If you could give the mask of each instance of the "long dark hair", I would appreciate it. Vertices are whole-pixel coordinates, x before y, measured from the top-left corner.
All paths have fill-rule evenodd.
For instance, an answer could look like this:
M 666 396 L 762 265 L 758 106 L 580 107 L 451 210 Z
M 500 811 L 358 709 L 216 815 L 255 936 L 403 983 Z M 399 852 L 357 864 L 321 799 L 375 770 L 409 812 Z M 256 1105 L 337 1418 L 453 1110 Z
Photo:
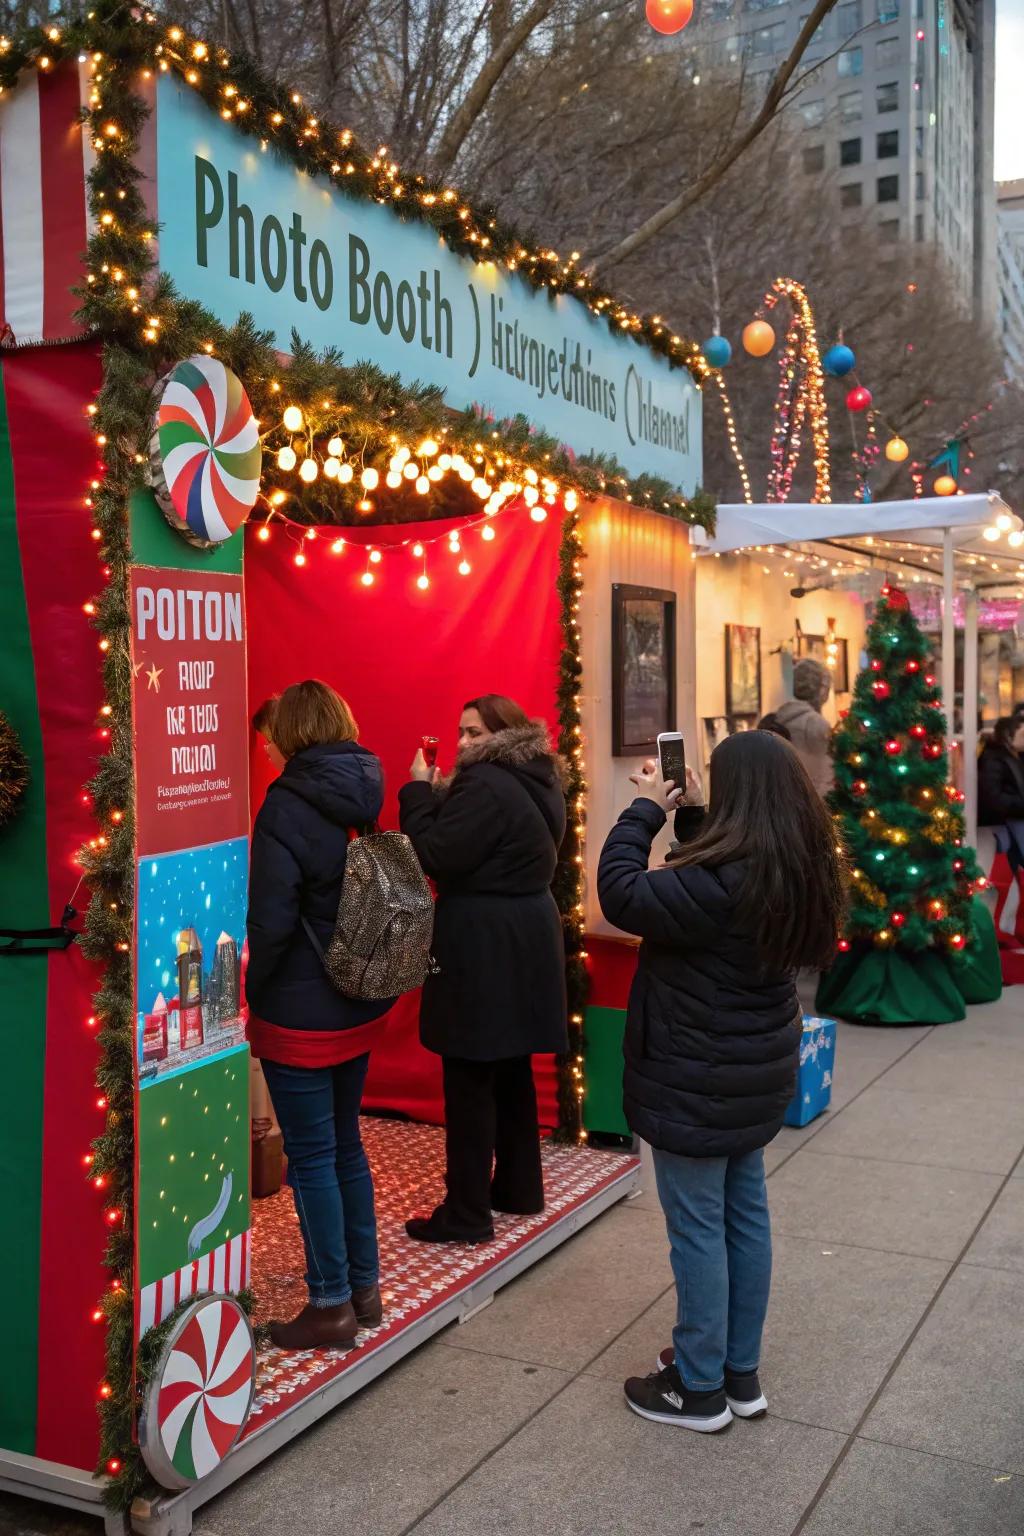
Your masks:
M 493 693 L 489 693 L 467 701 L 463 706 L 464 710 L 475 709 L 488 730 L 495 733 L 507 729 L 525 726 L 530 723 L 529 716 L 515 701 L 505 696 Z
M 740 732 L 723 740 L 711 755 L 709 813 L 698 836 L 681 847 L 670 859 L 672 867 L 700 865 L 714 867 L 743 860 L 747 865 L 737 912 L 740 923 L 755 936 L 761 964 L 772 969 L 827 966 L 833 961 L 844 915 L 844 858 L 831 816 L 815 790 L 797 754 L 784 739 L 765 730 Z
M 992 732 L 991 745 L 1015 752 L 1013 745 L 1013 739 L 1022 722 L 1021 717 L 1016 715 L 998 718 Z

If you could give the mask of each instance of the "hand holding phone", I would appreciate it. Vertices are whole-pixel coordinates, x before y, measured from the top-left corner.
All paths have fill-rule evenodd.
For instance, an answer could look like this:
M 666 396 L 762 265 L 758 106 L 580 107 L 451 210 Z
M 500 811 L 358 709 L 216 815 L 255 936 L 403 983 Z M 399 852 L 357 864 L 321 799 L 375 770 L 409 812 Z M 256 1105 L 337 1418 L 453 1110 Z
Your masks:
M 658 734 L 657 741 L 661 776 L 666 782 L 671 781 L 675 787 L 685 792 L 687 787 L 684 739 L 680 732 L 667 732 Z

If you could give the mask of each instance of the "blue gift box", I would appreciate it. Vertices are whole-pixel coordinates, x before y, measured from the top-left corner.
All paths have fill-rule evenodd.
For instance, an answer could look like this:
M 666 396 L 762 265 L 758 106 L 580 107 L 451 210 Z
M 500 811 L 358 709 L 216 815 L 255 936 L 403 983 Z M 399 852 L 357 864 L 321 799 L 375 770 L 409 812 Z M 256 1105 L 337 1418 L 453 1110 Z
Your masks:
M 819 1115 L 829 1106 L 834 1067 L 837 1026 L 835 1020 L 804 1015 L 796 1091 L 785 1113 L 784 1122 L 787 1126 L 803 1127 Z

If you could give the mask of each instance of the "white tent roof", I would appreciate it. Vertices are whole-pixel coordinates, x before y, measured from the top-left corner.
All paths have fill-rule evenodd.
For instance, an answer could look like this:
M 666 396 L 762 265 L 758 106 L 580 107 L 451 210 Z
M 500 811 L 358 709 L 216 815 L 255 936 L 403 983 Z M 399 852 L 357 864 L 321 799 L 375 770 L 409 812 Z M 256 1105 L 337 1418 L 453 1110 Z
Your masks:
M 726 504 L 718 506 L 716 534 L 707 544 L 708 552 L 723 553 L 760 546 L 799 543 L 872 535 L 923 545 L 942 545 L 944 530 L 950 530 L 957 548 L 980 541 L 984 527 L 991 526 L 1002 513 L 1013 517 L 1014 529 L 1021 529 L 1021 522 L 996 492 L 982 494 L 849 504 Z M 979 546 L 991 553 L 992 545 Z

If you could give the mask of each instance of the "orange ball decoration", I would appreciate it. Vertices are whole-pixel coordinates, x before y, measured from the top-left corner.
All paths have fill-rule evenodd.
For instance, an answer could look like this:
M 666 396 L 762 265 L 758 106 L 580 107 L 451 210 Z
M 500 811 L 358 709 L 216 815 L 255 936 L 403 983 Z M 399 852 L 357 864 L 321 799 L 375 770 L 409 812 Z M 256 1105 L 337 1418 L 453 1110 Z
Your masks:
M 909 452 L 908 444 L 900 437 L 894 436 L 885 444 L 885 455 L 888 461 L 895 463 L 901 463 L 907 459 Z
M 942 496 L 947 496 L 955 494 L 958 488 L 956 480 L 951 475 L 941 475 L 935 481 L 933 487 L 935 494 Z
M 751 356 L 760 358 L 766 356 L 772 349 L 775 343 L 775 333 L 770 324 L 763 320 L 757 319 L 747 324 L 742 333 L 742 342 L 745 349 Z
M 671 35 L 679 32 L 688 24 L 692 17 L 694 7 L 693 0 L 646 0 L 645 13 L 649 24 L 658 32 L 664 35 Z

